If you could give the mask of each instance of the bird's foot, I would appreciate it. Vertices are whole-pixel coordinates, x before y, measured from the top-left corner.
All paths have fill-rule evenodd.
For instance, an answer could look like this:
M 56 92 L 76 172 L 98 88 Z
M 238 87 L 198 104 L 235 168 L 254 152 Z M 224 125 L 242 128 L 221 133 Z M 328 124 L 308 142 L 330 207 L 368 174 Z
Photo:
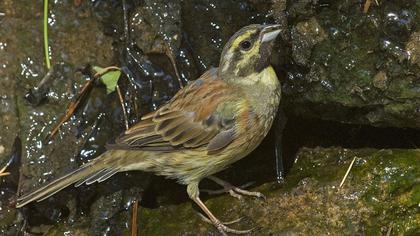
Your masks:
M 214 225 L 222 235 L 227 236 L 226 232 L 227 233 L 242 234 L 247 234 L 253 231 L 253 229 L 245 230 L 236 230 L 228 227 L 220 222 L 213 222 Z
M 236 230 L 228 227 L 227 225 L 239 222 L 241 219 L 236 220 L 229 222 L 223 223 L 214 216 L 201 200 L 199 197 L 198 184 L 198 182 L 194 183 L 190 183 L 187 187 L 187 192 L 192 200 L 197 204 L 206 215 L 207 217 L 202 216 L 202 217 L 205 221 L 210 223 L 215 226 L 222 235 L 227 235 L 227 233 L 244 234 L 250 233 L 253 229 L 245 230 Z
M 244 218 L 242 217 L 235 220 L 222 222 L 220 222 L 224 225 L 230 225 L 235 224 L 239 222 Z M 204 215 L 200 213 L 197 214 L 202 218 L 202 220 L 210 224 L 213 224 L 213 222 L 208 218 Z
M 214 222 L 205 216 L 199 213 L 200 217 L 206 222 L 215 226 L 222 235 L 227 235 L 226 233 L 242 234 L 246 234 L 251 232 L 255 229 L 243 230 L 236 230 L 231 228 L 226 225 L 229 225 L 234 224 L 239 222 L 243 219 L 241 218 L 232 221 L 226 222 L 222 222 L 216 219 Z
M 252 182 L 246 184 L 239 187 L 237 187 L 229 183 L 214 176 L 209 176 L 208 178 L 218 184 L 222 186 L 223 188 L 219 190 L 201 190 L 204 192 L 211 194 L 229 193 L 231 196 L 236 198 L 241 199 L 243 195 L 247 196 L 251 196 L 265 199 L 265 197 L 262 193 L 258 192 L 249 191 L 242 189 L 248 187 L 253 184 Z

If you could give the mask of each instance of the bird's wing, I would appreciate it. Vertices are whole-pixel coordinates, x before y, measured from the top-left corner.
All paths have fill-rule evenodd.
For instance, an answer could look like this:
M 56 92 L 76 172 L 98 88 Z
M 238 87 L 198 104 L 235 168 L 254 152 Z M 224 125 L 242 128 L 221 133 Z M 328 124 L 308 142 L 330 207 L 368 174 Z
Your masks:
M 159 151 L 170 151 L 176 149 L 185 149 L 206 146 L 208 153 L 216 153 L 221 150 L 234 140 L 237 135 L 236 119 L 242 103 L 245 102 L 243 96 L 238 96 L 238 92 L 224 81 L 217 78 L 217 69 L 211 69 L 205 73 L 198 79 L 191 83 L 181 90 L 165 105 L 156 111 L 144 116 L 141 121 L 126 131 L 117 139 L 115 143 L 108 146 L 108 149 L 121 149 Z

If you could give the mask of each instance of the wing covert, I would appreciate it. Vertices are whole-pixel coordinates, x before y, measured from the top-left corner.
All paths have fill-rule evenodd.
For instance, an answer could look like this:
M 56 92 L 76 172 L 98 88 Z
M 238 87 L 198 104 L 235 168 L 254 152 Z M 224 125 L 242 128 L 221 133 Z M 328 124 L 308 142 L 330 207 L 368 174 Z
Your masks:
M 234 90 L 225 82 L 217 78 L 217 69 L 214 68 L 209 70 L 198 79 L 191 83 L 181 90 L 165 105 L 156 111 L 143 116 L 141 121 L 129 129 L 117 139 L 115 143 L 108 146 L 108 149 L 122 149 L 158 151 L 168 151 L 176 149 L 185 149 L 206 146 L 209 153 L 215 153 L 221 150 L 235 139 L 236 135 L 236 129 L 235 124 L 236 112 L 233 105 L 240 96 L 233 96 L 238 92 Z

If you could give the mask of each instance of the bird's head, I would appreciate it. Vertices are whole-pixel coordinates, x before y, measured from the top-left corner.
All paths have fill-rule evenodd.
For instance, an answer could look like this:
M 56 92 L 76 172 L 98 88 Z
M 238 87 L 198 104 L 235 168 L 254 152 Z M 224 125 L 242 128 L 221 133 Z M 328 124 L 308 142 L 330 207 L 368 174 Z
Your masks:
M 226 44 L 222 52 L 219 67 L 219 76 L 224 79 L 228 80 L 240 77 L 246 77 L 259 72 L 266 68 L 270 65 L 270 58 L 273 42 L 281 30 L 279 25 L 264 25 L 255 24 L 244 27 L 234 34 Z

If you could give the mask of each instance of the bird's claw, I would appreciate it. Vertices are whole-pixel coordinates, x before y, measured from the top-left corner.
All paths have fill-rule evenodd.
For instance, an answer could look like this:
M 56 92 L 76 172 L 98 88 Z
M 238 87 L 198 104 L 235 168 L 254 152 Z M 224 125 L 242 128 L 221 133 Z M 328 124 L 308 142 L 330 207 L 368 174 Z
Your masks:
M 215 225 L 220 233 L 225 236 L 228 231 L 228 233 L 241 234 L 247 234 L 253 231 L 255 229 L 242 230 L 238 230 L 232 229 L 228 227 L 220 222 L 216 222 Z
M 242 217 L 238 219 L 227 222 L 221 222 L 219 221 L 213 222 L 209 219 L 203 215 L 199 213 L 200 217 L 206 222 L 214 225 L 223 236 L 224 236 L 228 235 L 226 233 L 242 234 L 246 234 L 251 232 L 255 229 L 254 228 L 246 230 L 236 230 L 228 227 L 227 225 L 229 225 L 234 224 L 239 222 L 243 219 Z

